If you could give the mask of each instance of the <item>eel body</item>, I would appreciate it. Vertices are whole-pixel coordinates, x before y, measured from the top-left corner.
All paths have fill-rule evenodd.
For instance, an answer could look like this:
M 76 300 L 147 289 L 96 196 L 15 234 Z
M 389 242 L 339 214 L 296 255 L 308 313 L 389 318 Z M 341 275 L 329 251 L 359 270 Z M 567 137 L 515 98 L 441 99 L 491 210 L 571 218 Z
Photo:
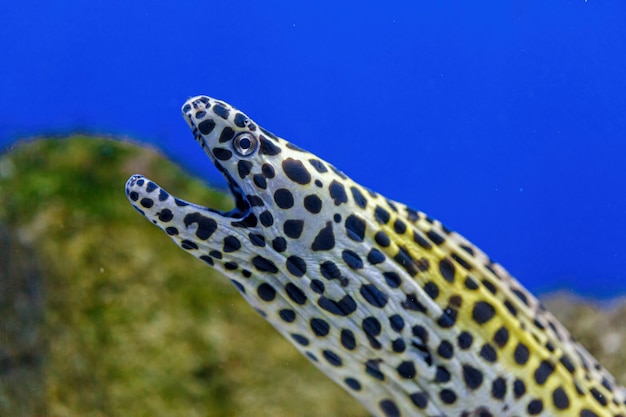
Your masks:
M 244 298 L 312 363 L 361 402 L 374 416 L 500 417 L 509 416 L 626 417 L 625 390 L 519 282 L 467 240 L 430 217 L 357 184 L 332 165 L 265 130 L 240 111 L 222 101 L 200 95 L 188 100 L 181 109 L 198 143 L 227 179 L 236 204 L 232 211 L 222 212 L 176 198 L 142 175 L 133 175 L 126 184 L 126 195 L 135 209 L 168 234 L 178 246 L 217 270 L 231 280 Z

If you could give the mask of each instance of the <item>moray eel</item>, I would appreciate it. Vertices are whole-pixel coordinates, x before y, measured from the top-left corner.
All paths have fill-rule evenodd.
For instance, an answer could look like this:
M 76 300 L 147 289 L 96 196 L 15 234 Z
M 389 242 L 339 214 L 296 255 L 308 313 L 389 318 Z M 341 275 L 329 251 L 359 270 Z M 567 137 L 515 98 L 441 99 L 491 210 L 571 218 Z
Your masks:
M 625 389 L 616 385 L 615 380 L 521 284 L 467 240 L 430 217 L 357 184 L 332 165 L 265 130 L 240 111 L 222 101 L 200 95 L 186 101 L 181 110 L 198 143 L 227 180 L 235 201 L 235 209 L 225 212 L 182 201 L 141 175 L 133 175 L 126 184 L 126 194 L 133 207 L 162 230 L 181 248 L 229 277 L 244 298 L 312 363 L 364 405 L 375 416 L 393 417 L 404 416 L 558 416 L 577 417 L 626 416 Z

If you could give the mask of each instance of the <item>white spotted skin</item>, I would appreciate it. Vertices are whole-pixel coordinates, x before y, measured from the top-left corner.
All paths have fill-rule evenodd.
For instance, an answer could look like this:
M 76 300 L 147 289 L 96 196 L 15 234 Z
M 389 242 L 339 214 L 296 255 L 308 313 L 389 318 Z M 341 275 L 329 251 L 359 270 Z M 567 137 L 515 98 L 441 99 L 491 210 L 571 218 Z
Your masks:
M 219 100 L 199 95 L 186 101 L 182 112 L 197 141 L 229 182 L 237 205 L 229 214 L 176 199 L 149 179 L 136 175 L 127 180 L 126 193 L 132 205 L 151 222 L 167 232 L 177 245 L 215 268 L 235 283 L 245 299 L 320 370 L 355 397 L 375 416 L 572 416 L 577 417 L 626 416 L 623 388 L 616 386 L 613 377 L 592 358 L 522 285 L 468 241 L 423 214 L 361 187 L 329 164 L 262 129 L 242 112 Z

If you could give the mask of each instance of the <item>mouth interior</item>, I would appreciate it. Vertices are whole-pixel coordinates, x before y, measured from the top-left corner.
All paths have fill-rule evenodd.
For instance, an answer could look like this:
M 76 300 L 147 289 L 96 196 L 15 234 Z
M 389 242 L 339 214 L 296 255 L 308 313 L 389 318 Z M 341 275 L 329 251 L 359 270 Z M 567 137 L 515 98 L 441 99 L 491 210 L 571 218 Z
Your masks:
M 228 172 L 219 164 L 214 162 L 214 163 L 218 170 L 223 174 L 227 181 L 232 196 L 233 196 L 235 203 L 235 207 L 231 211 L 222 213 L 224 216 L 234 218 L 243 218 L 249 213 L 251 206 L 247 198 L 240 187 L 234 180 Z

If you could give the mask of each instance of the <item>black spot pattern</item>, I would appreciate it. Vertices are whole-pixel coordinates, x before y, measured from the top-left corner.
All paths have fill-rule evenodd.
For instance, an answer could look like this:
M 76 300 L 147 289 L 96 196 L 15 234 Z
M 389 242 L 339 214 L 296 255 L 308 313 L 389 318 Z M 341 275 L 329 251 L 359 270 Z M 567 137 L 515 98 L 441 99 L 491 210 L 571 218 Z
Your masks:
M 337 206 L 348 201 L 344 185 L 334 179 L 329 186 L 329 192 L 331 197 L 334 201 L 334 204 Z
M 312 194 L 305 197 L 303 203 L 304 206 L 307 211 L 313 214 L 316 214 L 320 212 L 322 208 L 322 202 L 320 198 L 316 195 Z
M 406 295 L 406 300 L 401 302 L 401 305 L 404 309 L 414 311 L 425 313 L 427 311 L 425 306 L 419 301 L 415 293 L 411 293 Z
M 345 382 L 347 386 L 356 391 L 360 391 L 361 389 L 361 385 L 358 380 L 348 377 L 349 378 L 345 378 L 344 382 Z
M 405 351 L 406 349 L 406 345 L 405 341 L 401 338 L 398 338 L 392 341 L 392 347 L 393 351 L 397 353 L 401 353 Z
M 389 317 L 389 321 L 391 326 L 394 331 L 399 332 L 404 328 L 405 324 L 404 320 L 401 315 L 397 314 L 395 314 Z
M 260 141 L 259 152 L 260 154 L 267 155 L 271 156 L 279 154 L 282 150 L 277 146 L 273 144 L 273 143 L 262 136 L 260 136 Z
M 390 219 L 390 215 L 388 211 L 385 209 L 379 206 L 377 206 L 375 210 L 375 218 L 379 223 L 384 225 L 388 223 Z
M 324 228 L 319 231 L 313 242 L 311 247 L 313 251 L 323 251 L 332 249 L 335 245 L 335 240 L 333 230 L 332 222 L 329 221 Z
M 292 158 L 288 158 L 283 161 L 282 166 L 284 172 L 287 177 L 293 181 L 299 184 L 304 185 L 308 184 L 311 180 L 311 176 L 310 174 L 301 161 Z
M 328 171 L 328 170 L 324 164 L 324 163 L 317 159 L 310 159 L 309 162 L 314 169 L 318 172 L 320 173 L 324 173 Z
M 482 346 L 482 347 L 480 351 L 480 354 L 482 358 L 491 363 L 495 362 L 497 359 L 497 353 L 496 351 L 491 344 L 487 343 Z
M 137 201 L 139 199 L 139 195 L 136 191 L 132 191 L 128 194 L 129 196 L 129 198 L 133 201 Z M 141 212 L 142 214 L 144 213 L 142 212 Z
M 262 165 L 262 173 L 266 178 L 270 179 L 275 177 L 275 171 L 274 167 L 270 164 L 266 163 Z
M 487 322 L 493 318 L 495 314 L 495 310 L 493 306 L 487 302 L 481 301 L 475 302 L 472 312 L 472 317 L 475 322 L 482 325 Z
M 528 404 L 527 409 L 528 414 L 532 416 L 540 414 L 543 410 L 543 402 L 539 399 L 534 399 Z
M 505 379 L 501 377 L 499 377 L 494 380 L 492 384 L 491 393 L 492 397 L 499 400 L 503 400 L 505 397 L 507 388 Z
M 445 309 L 438 319 L 437 318 L 437 323 L 439 327 L 444 328 L 449 328 L 454 326 L 456 322 L 457 317 L 457 313 L 456 310 L 449 309 Z
M 263 272 L 277 273 L 278 269 L 272 261 L 258 255 L 252 259 L 252 263 L 258 271 Z
M 421 392 L 416 392 L 418 393 L 414 393 L 409 396 L 412 402 L 420 409 L 425 409 L 428 405 L 428 397 L 426 394 Z
M 406 231 L 406 225 L 402 220 L 398 219 L 396 219 L 394 223 L 394 230 L 397 234 L 401 235 L 405 233 Z
M 305 337 L 299 334 L 291 334 L 291 337 L 299 344 L 303 346 L 307 346 L 310 344 L 309 340 Z
M 427 236 L 431 241 L 433 244 L 438 245 L 442 244 L 445 240 L 442 236 L 432 229 L 426 233 Z
M 274 238 L 272 241 L 272 248 L 278 252 L 283 252 L 286 250 L 287 246 L 287 242 L 285 238 L 279 236 L 279 237 Z
M 210 134 L 215 127 L 216 125 L 215 121 L 214 121 L 210 119 L 206 119 L 208 120 L 204 120 L 198 124 L 198 129 L 203 135 L 207 135 Z
M 282 320 L 288 323 L 290 323 L 294 322 L 296 318 L 296 314 L 293 310 L 289 309 L 283 309 L 279 311 L 279 315 Z
M 465 350 L 466 350 L 471 347 L 471 346 L 473 342 L 473 336 L 469 333 L 466 331 L 462 331 L 459 335 L 457 339 L 457 343 L 460 349 Z
M 380 359 L 371 359 L 373 360 L 368 360 L 365 364 L 365 372 L 369 375 L 378 380 L 382 381 L 386 380 L 384 375 L 380 370 Z
M 293 275 L 297 277 L 303 277 L 307 270 L 307 266 L 305 261 L 301 257 L 294 255 L 287 257 L 286 264 L 287 270 Z
M 483 381 L 483 373 L 478 369 L 468 364 L 463 364 L 463 378 L 466 385 L 469 389 L 474 390 L 480 387 Z
M 553 403 L 557 409 L 562 410 L 569 408 L 570 404 L 569 398 L 563 387 L 558 387 L 553 391 L 552 395 Z
M 297 304 L 301 305 L 306 304 L 307 298 L 304 292 L 298 287 L 292 283 L 287 283 L 285 287 L 286 292 L 289 298 Z
M 369 316 L 365 318 L 362 322 L 362 328 L 365 333 L 368 337 L 375 337 L 381 334 L 382 327 L 379 321 L 374 317 Z
M 356 270 L 363 268 L 363 262 L 359 256 L 359 255 L 354 252 L 350 250 L 347 249 L 342 251 L 342 258 L 343 260 L 351 269 Z
M 436 283 L 432 282 L 433 281 L 429 281 L 424 284 L 424 290 L 429 297 L 434 300 L 438 299 L 439 293 L 439 288 Z
M 365 208 L 367 204 L 367 200 L 356 186 L 352 186 L 350 189 L 353 197 L 353 199 L 356 205 L 361 208 Z
M 222 131 L 219 138 L 219 143 L 224 143 L 229 141 L 232 140 L 235 135 L 235 133 L 233 129 L 229 127 L 225 127 Z
M 338 367 L 342 366 L 342 359 L 335 353 L 329 350 L 324 350 L 322 353 L 324 357 L 328 362 L 330 364 L 334 366 Z
M 340 340 L 341 344 L 345 349 L 350 350 L 354 350 L 356 346 L 356 342 L 354 334 L 351 330 L 347 329 L 342 329 L 341 333 L 340 334 Z
M 451 378 L 451 374 L 450 373 L 445 367 L 441 366 L 437 366 L 436 370 L 435 379 L 435 383 L 440 384 L 444 383 L 449 382 Z
M 311 318 L 310 325 L 311 329 L 316 336 L 321 337 L 327 336 L 330 330 L 330 325 L 325 320 L 317 318 L 313 318 L 312 320 Z
M 283 227 L 283 231 L 287 237 L 294 239 L 298 239 L 301 235 L 304 225 L 304 220 L 285 220 Z
M 399 409 L 398 409 L 396 404 L 391 400 L 387 399 L 388 400 L 382 400 L 379 404 L 381 410 L 384 414 L 385 417 L 400 417 L 401 415 Z
M 514 359 L 517 364 L 521 365 L 525 365 L 527 362 L 529 358 L 529 351 L 526 345 L 520 342 L 516 347 L 514 351 Z
M 239 240 L 235 237 L 233 236 L 227 236 L 224 238 L 223 245 L 223 252 L 227 253 L 230 252 L 234 252 L 240 249 L 241 248 L 241 244 Z
M 194 249 L 198 249 L 198 245 L 197 245 L 193 242 L 190 240 L 189 240 L 186 239 L 181 242 L 180 241 L 180 246 L 184 249 L 190 250 Z
M 405 361 L 401 363 L 400 363 L 396 369 L 399 375 L 403 378 L 407 379 L 411 379 L 415 377 L 416 373 L 416 369 L 413 362 L 411 361 Z
M 437 353 L 441 358 L 446 359 L 451 359 L 453 356 L 453 346 L 450 342 L 446 340 L 442 340 L 439 345 L 437 349 Z
M 273 225 L 274 221 L 272 214 L 268 210 L 264 210 L 259 216 L 259 219 L 262 225 L 266 227 L 269 227 Z
M 387 284 L 390 288 L 398 288 L 401 284 L 401 279 L 399 275 L 397 273 L 393 272 L 384 272 L 383 275 Z
M 360 291 L 361 296 L 371 305 L 378 308 L 382 308 L 385 307 L 388 301 L 388 295 L 381 291 L 376 285 L 372 284 L 365 284 L 361 286 Z
M 509 333 L 507 329 L 505 327 L 501 327 L 495 332 L 493 340 L 496 345 L 501 348 L 505 346 L 508 341 L 509 337 Z
M 232 152 L 230 150 L 222 148 L 217 147 L 212 149 L 213 154 L 218 160 L 225 161 L 229 160 L 232 156 Z
M 453 404 L 457 401 L 457 396 L 453 390 L 448 389 L 444 389 L 440 391 L 439 396 L 442 402 L 446 404 Z
M 600 405 L 605 406 L 607 405 L 607 398 L 600 392 L 599 392 L 597 388 L 594 387 L 589 390 L 594 398 Z
M 375 265 L 382 263 L 386 260 L 384 254 L 377 249 L 376 248 L 372 248 L 368 254 L 367 259 L 370 264 Z
M 366 224 L 362 218 L 357 215 L 352 214 L 347 217 L 345 223 L 345 227 L 347 235 L 351 240 L 358 242 L 362 242 L 365 236 Z
M 388 247 L 390 244 L 390 240 L 388 236 L 385 232 L 381 231 L 380 231 L 376 233 L 374 237 L 377 244 L 382 247 Z
M 455 274 L 455 266 L 449 259 L 445 258 L 439 262 L 439 270 L 442 276 L 447 282 L 452 283 L 454 282 Z
M 534 379 L 538 385 L 543 385 L 546 381 L 549 376 L 554 372 L 554 365 L 550 362 L 546 360 L 542 360 L 539 366 L 536 370 L 534 374 Z
M 256 186 L 261 189 L 266 189 L 267 187 L 267 182 L 265 177 L 261 174 L 254 174 L 253 177 L 253 181 Z
M 257 291 L 258 296 L 263 300 L 269 302 L 274 300 L 276 295 L 276 291 L 275 290 L 270 284 L 266 283 L 263 283 L 258 286 Z
M 346 295 L 338 301 L 332 300 L 323 296 L 321 296 L 317 302 L 320 307 L 325 310 L 332 314 L 339 316 L 348 316 L 356 311 L 357 305 L 353 298 L 349 295 Z
M 467 276 L 464 282 L 465 287 L 469 290 L 474 291 L 478 289 L 479 287 L 478 283 L 476 281 L 473 277 L 469 276 Z
M 161 210 L 157 215 L 160 221 L 163 222 L 168 222 L 172 220 L 173 219 L 173 215 L 171 211 L 172 210 L 166 209 Z
M 241 179 L 243 179 L 251 172 L 252 166 L 253 166 L 251 162 L 247 160 L 239 160 L 237 164 L 238 174 Z
M 186 215 L 183 220 L 186 227 L 190 227 L 193 223 L 197 225 L 196 235 L 199 239 L 203 240 L 207 240 L 217 229 L 217 222 L 210 218 L 204 216 L 198 212 L 194 212 Z
M 405 269 L 408 274 L 413 277 L 417 275 L 418 269 L 416 265 L 406 248 L 399 246 L 398 249 L 398 253 L 394 256 L 394 260 L 401 266 Z
M 294 206 L 294 199 L 292 194 L 290 190 L 283 188 L 279 188 L 274 193 L 274 200 L 277 206 L 282 209 L 288 209 Z
M 265 239 L 263 235 L 255 234 L 250 232 L 248 236 L 250 241 L 254 246 L 261 247 L 265 247 Z
M 320 266 L 320 271 L 323 277 L 329 280 L 335 279 L 339 279 L 341 277 L 341 273 L 339 269 L 335 263 L 331 261 L 324 261 Z
M 323 282 L 317 279 L 312 279 L 309 286 L 312 290 L 313 291 L 318 294 L 323 294 L 325 290 L 325 286 Z
M 213 112 L 225 120 L 229 118 L 230 110 L 222 104 L 217 103 L 212 107 Z
M 236 125 L 237 126 L 242 128 L 245 127 L 245 123 L 249 120 L 245 115 L 239 112 L 238 111 L 235 115 L 234 122 Z
M 432 249 L 432 246 L 430 242 L 424 237 L 419 233 L 416 231 L 414 231 L 413 238 L 414 242 L 418 244 L 421 248 L 426 249 Z

